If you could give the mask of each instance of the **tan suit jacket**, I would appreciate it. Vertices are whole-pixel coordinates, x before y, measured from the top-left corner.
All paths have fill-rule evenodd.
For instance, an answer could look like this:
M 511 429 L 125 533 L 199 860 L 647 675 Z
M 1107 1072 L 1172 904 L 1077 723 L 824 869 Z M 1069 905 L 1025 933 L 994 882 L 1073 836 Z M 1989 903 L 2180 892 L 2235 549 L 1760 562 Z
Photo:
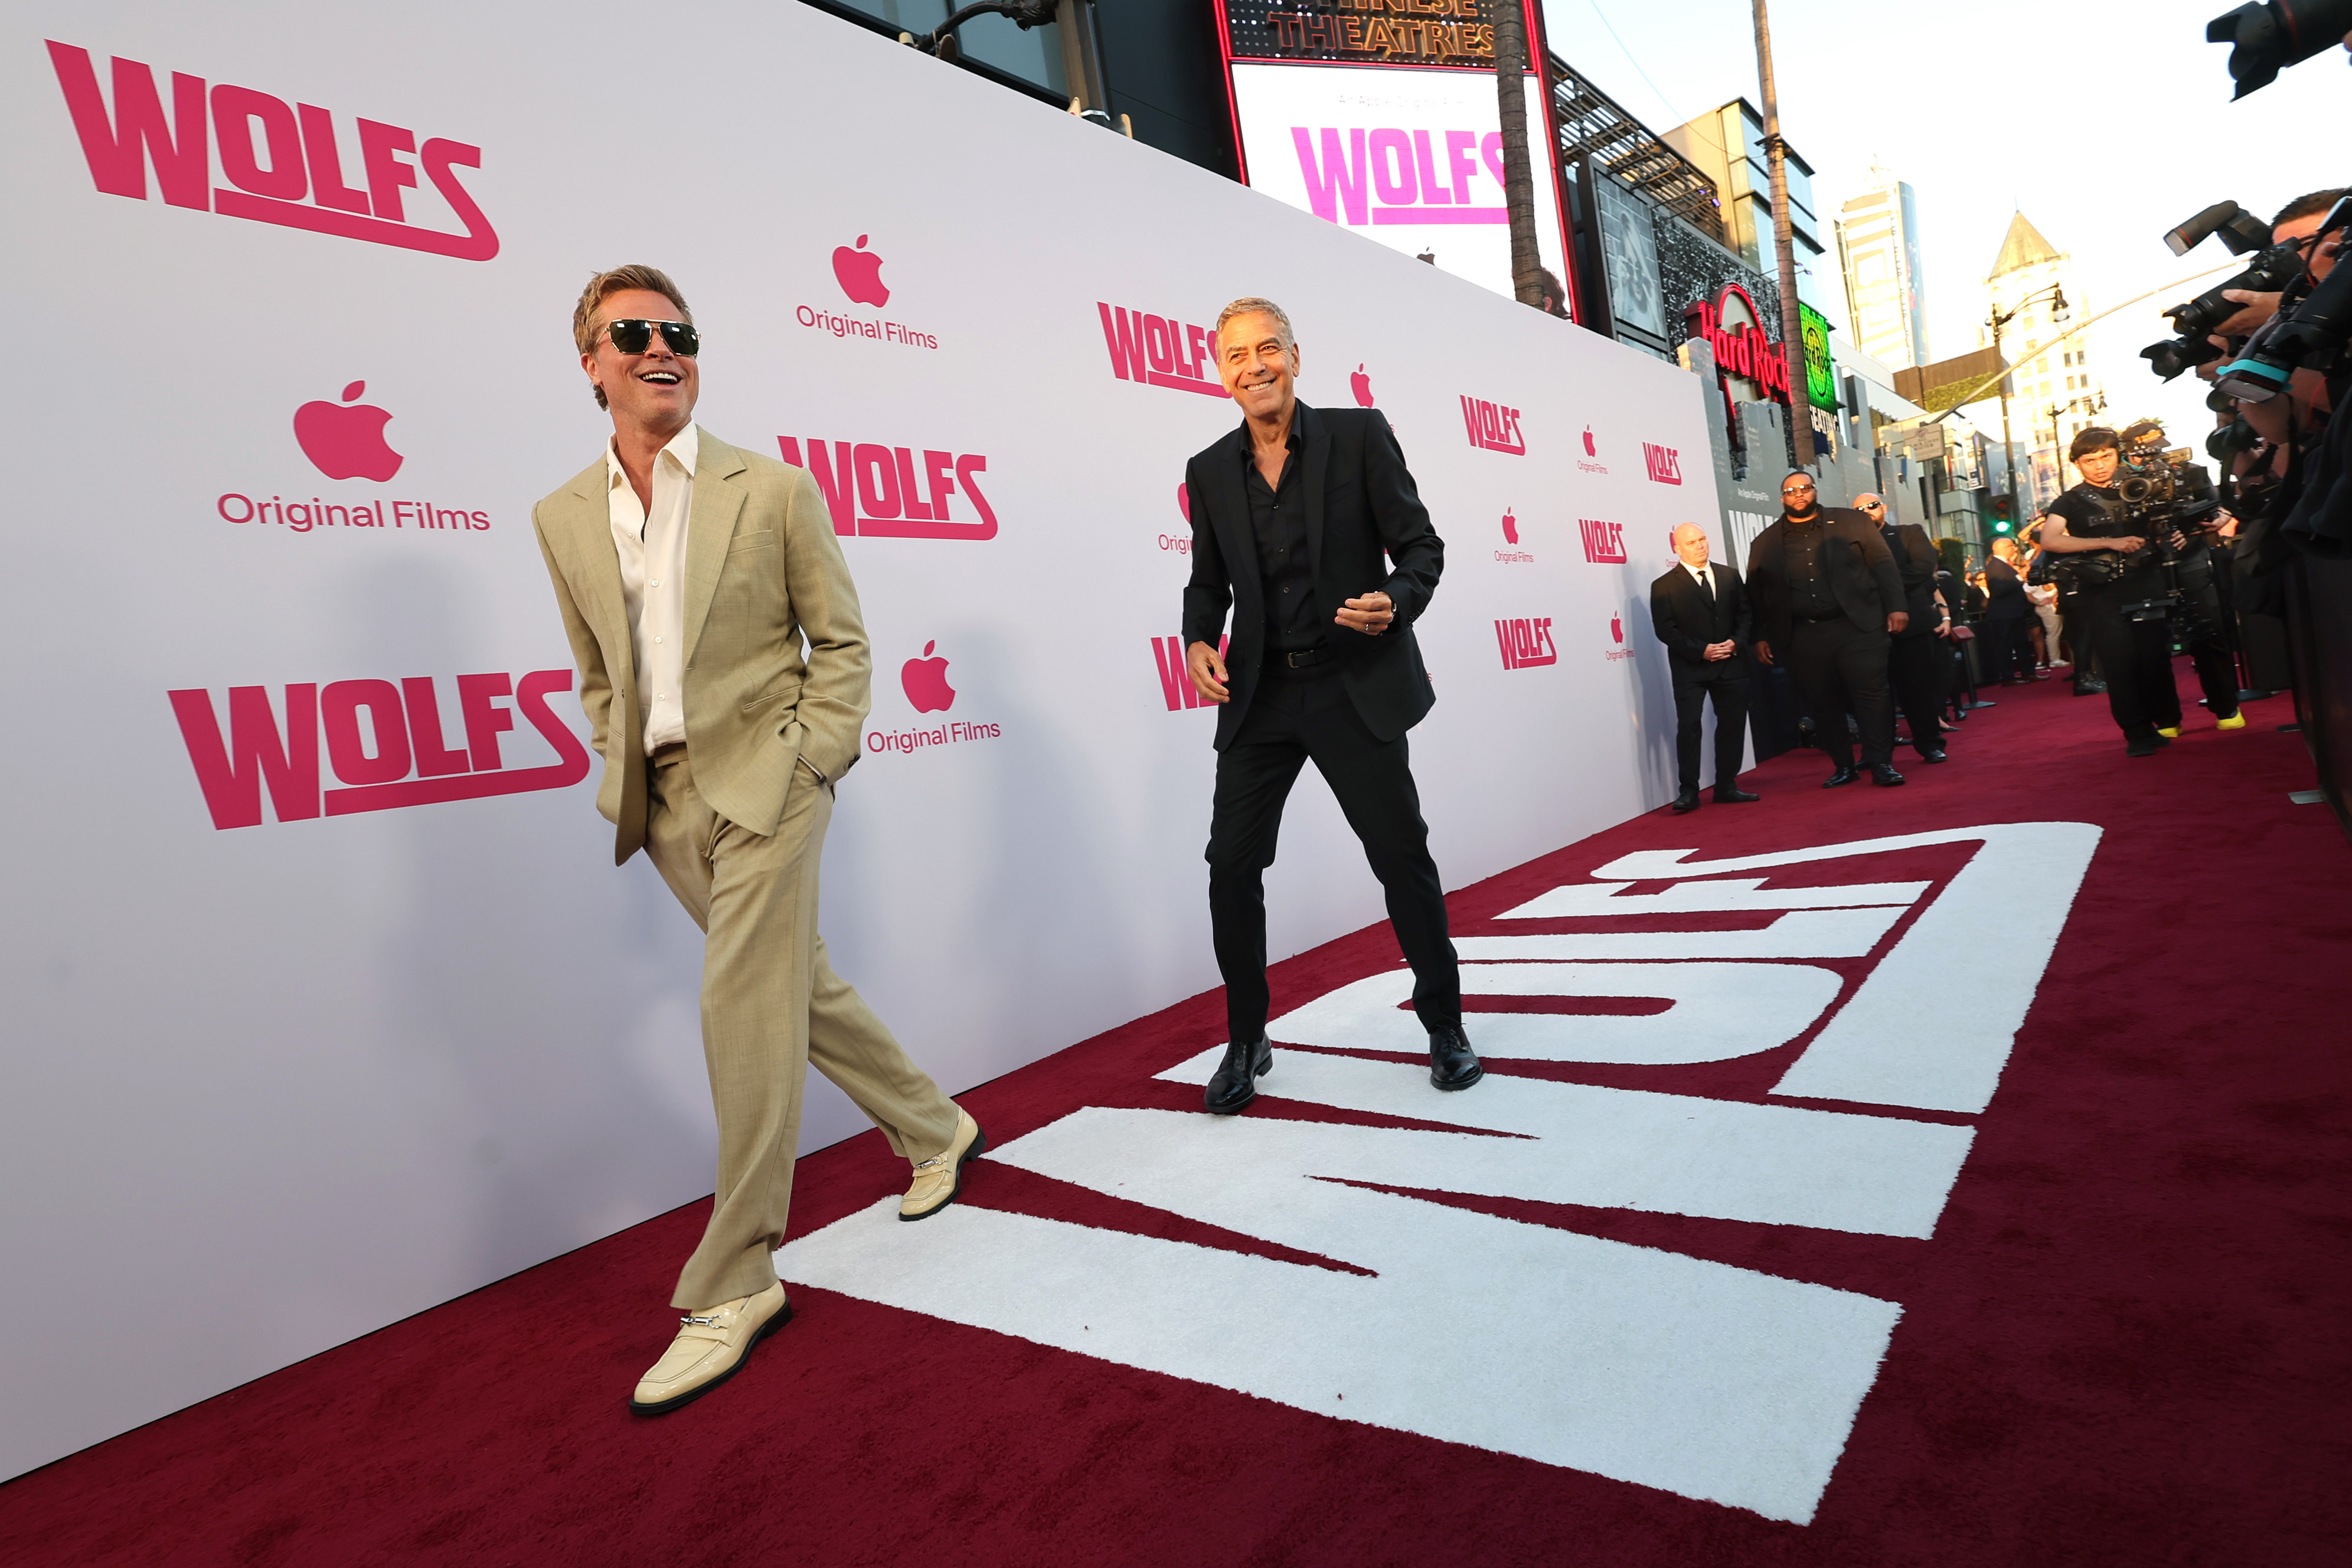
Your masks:
M 838 780 L 857 759 L 870 698 L 871 657 L 858 602 L 823 494 L 806 471 L 733 447 L 700 430 L 687 550 L 681 705 L 696 788 L 724 818 L 763 837 L 775 833 L 795 767 L 803 759 L 827 780 Z M 581 677 L 581 697 L 604 767 L 596 805 L 616 827 L 615 864 L 628 860 L 646 842 L 646 791 L 642 711 L 616 549 L 611 534 L 607 465 L 602 456 L 533 509 L 533 521 Z

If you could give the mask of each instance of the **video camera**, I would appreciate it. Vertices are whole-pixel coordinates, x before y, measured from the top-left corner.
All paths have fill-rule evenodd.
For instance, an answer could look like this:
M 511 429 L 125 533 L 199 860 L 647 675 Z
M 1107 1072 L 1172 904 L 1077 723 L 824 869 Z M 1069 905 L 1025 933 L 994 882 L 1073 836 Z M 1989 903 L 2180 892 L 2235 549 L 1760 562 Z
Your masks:
M 2220 612 L 2212 589 L 2210 561 L 2193 546 L 2177 551 L 2170 541 L 2177 531 L 2189 535 L 2213 517 L 2221 504 L 2210 473 L 2187 448 L 2166 449 L 2162 428 L 2144 420 L 2122 431 L 2120 459 L 2115 485 L 2123 505 L 2125 520 L 2147 541 L 2142 551 L 2120 563 L 2126 571 L 2152 552 L 2164 578 L 2164 592 L 2122 605 L 2124 616 L 2134 621 L 2172 621 L 2184 638 L 2208 627 Z
M 2286 389 L 2295 369 L 2309 369 L 2326 374 L 2336 369 L 2352 329 L 2352 266 L 2337 265 L 2291 309 L 2284 308 L 2248 340 L 2237 359 L 2218 374 L 2216 390 L 2243 402 L 2267 402 Z M 2315 247 L 2352 224 L 2352 195 L 2338 200 L 2310 241 Z
M 2243 307 L 2223 297 L 2225 289 L 2278 292 L 2305 271 L 2301 252 L 2294 244 L 2267 246 L 2271 226 L 2231 200 L 2210 206 L 2168 233 L 2164 241 L 2175 255 L 2183 255 L 2208 237 L 2217 235 L 2234 256 L 2258 251 L 2249 268 L 2188 301 L 2163 310 L 2180 336 L 2145 347 L 2140 354 L 2164 381 L 2171 381 L 2186 371 L 2221 357 L 2226 351 L 2210 341 L 2218 327 Z

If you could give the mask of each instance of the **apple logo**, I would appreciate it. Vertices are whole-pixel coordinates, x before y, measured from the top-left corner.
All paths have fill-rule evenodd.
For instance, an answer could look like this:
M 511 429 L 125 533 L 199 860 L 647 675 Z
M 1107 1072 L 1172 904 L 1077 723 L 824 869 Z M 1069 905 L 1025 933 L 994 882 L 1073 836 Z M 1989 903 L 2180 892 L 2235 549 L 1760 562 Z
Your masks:
M 1584 449 L 1588 457 L 1597 456 L 1596 445 L 1591 427 L 1588 424 L 1584 430 L 1582 438 Z
M 1515 516 L 1507 510 L 1502 519 L 1502 528 L 1507 542 L 1516 546 L 1520 542 Z
M 1176 493 L 1180 512 L 1188 524 L 1190 521 L 1190 510 L 1188 488 L 1186 483 L 1180 482 Z
M 1370 382 L 1360 363 L 1350 377 L 1351 391 L 1358 406 L 1368 408 L 1374 406 L 1374 397 Z
M 936 640 L 926 643 L 922 658 L 910 659 L 902 667 L 902 686 L 908 700 L 918 712 L 946 711 L 952 707 L 956 694 L 947 682 L 948 659 L 933 657 Z
M 836 279 L 845 294 L 853 301 L 879 308 L 887 305 L 890 291 L 878 276 L 884 261 L 879 256 L 866 250 L 869 237 L 862 235 L 856 240 L 856 247 L 837 247 L 833 254 L 833 265 Z
M 1621 617 L 1613 614 L 1609 624 L 1613 642 L 1622 644 L 1624 639 Z
M 293 428 L 299 447 L 319 470 L 331 479 L 364 479 L 380 483 L 394 477 L 404 459 L 384 441 L 383 427 L 393 416 L 383 408 L 363 405 L 346 406 L 316 399 L 299 406 L 293 417 Z M 351 405 L 364 393 L 365 382 L 354 380 L 341 393 L 342 405 Z

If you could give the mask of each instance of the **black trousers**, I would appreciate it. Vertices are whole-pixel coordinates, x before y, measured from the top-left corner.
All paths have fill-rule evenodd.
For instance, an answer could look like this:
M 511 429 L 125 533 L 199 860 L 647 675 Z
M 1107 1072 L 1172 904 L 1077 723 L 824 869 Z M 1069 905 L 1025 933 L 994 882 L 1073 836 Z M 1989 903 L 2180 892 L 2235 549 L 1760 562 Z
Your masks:
M 1852 767 L 1855 761 L 1844 718 L 1850 710 L 1860 729 L 1863 763 L 1874 766 L 1891 763 L 1894 742 L 1894 709 L 1888 680 L 1888 636 L 1885 631 L 1864 632 L 1843 616 L 1823 622 L 1795 622 L 1786 660 L 1815 724 L 1818 742 L 1837 768 Z
M 1984 679 L 1997 682 L 2013 675 L 2029 676 L 2033 667 L 2029 626 L 2039 622 L 2029 613 L 2023 616 L 1998 618 L 1989 616 L 1976 623 L 1985 657 Z
M 1914 747 L 1922 753 L 1940 747 L 1944 727 L 1940 718 L 1950 666 L 1948 643 L 1931 633 L 1889 637 L 1889 675 L 1895 696 L 1908 725 Z
M 1970 637 L 1964 639 L 1955 637 L 1945 639 L 1947 660 L 1946 689 L 1948 701 L 1957 713 L 1966 703 L 1975 703 L 1979 699 L 1975 658 L 1970 651 L 1972 645 L 1978 638 L 1976 626 L 1969 626 Z M 1962 625 L 1956 618 L 1955 630 Z
M 1699 785 L 1703 708 L 1711 693 L 1716 715 L 1716 787 L 1734 786 L 1742 763 L 1749 696 L 1748 679 L 1742 658 L 1735 658 L 1696 668 L 1676 660 L 1672 667 L 1674 696 L 1677 720 L 1676 738 L 1679 786 L 1684 793 L 1696 793 Z
M 2161 587 L 2142 575 L 2122 582 L 2083 590 L 2075 595 L 2075 635 L 2086 637 L 2096 658 L 2099 676 L 2106 682 L 2112 717 L 2128 739 L 2148 738 L 2159 728 L 2177 727 L 2182 716 L 2171 666 L 2168 631 L 2163 620 L 2134 621 L 2125 616 L 2124 605 L 2153 596 Z M 2230 711 L 2236 705 L 2233 679 Z
M 1429 1030 L 1460 1026 L 1460 978 L 1438 872 L 1429 853 L 1405 737 L 1381 742 L 1366 728 L 1335 668 L 1327 664 L 1304 671 L 1263 675 L 1242 728 L 1218 759 L 1211 836 L 1206 854 L 1213 946 L 1226 990 L 1230 1040 L 1253 1042 L 1265 1035 L 1269 1005 L 1262 870 L 1275 862 L 1282 809 L 1303 764 L 1311 758 L 1331 789 L 1383 888 L 1392 929 L 1415 977 L 1412 1004 Z

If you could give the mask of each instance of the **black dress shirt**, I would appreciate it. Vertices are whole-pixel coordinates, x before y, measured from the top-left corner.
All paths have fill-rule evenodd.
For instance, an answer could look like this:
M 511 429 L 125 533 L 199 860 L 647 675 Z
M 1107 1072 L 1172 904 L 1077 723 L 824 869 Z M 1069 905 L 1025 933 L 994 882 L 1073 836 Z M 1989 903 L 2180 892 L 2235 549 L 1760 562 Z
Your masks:
M 1266 646 L 1270 651 L 1295 652 L 1323 646 L 1324 631 L 1315 605 L 1299 464 L 1301 435 L 1296 416 L 1286 437 L 1287 451 L 1277 484 L 1269 489 L 1255 460 L 1254 448 L 1245 431 L 1241 458 L 1265 609 Z
M 1822 546 L 1827 520 L 1818 510 L 1811 519 L 1801 521 L 1785 516 L 1786 572 L 1790 587 L 1790 614 L 1801 620 L 1820 620 L 1837 616 L 1843 613 L 1822 565 Z

